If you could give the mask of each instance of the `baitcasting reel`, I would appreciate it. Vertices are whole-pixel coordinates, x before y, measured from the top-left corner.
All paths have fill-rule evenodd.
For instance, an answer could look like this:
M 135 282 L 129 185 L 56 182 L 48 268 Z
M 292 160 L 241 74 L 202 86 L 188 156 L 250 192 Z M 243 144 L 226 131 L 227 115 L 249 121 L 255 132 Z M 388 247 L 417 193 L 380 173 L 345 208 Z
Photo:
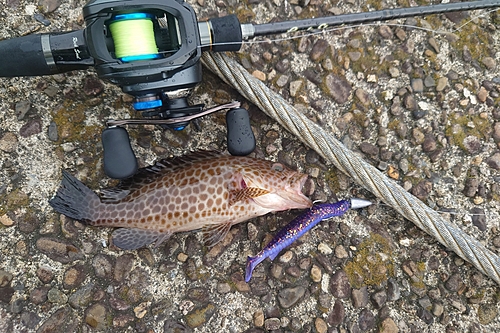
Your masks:
M 186 2 L 173 0 L 92 0 L 83 9 L 86 26 L 84 30 L 53 34 L 30 35 L 0 42 L 0 76 L 34 76 L 55 74 L 94 66 L 100 78 L 105 79 L 121 87 L 124 92 L 135 97 L 134 109 L 141 112 L 144 117 L 156 119 L 142 122 L 160 124 L 164 129 L 182 130 L 188 125 L 189 120 L 205 114 L 203 105 L 189 105 L 187 99 L 193 88 L 202 81 L 201 55 L 203 50 L 222 51 L 238 51 L 241 45 L 242 33 L 240 24 L 236 16 L 228 16 L 198 23 L 194 11 Z M 137 162 L 125 129 L 111 120 L 102 135 L 104 154 L 104 168 L 107 175 L 113 178 L 127 178 L 137 171 Z M 232 155 L 247 155 L 255 149 L 255 139 L 251 130 L 248 112 L 237 104 L 225 105 L 230 109 L 227 114 L 228 150 Z M 122 125 L 128 122 L 118 121 Z
M 231 103 L 203 111 L 204 105 L 188 105 L 187 97 L 202 78 L 200 58 L 203 51 L 236 51 L 240 49 L 242 41 L 253 37 L 309 29 L 319 30 L 346 24 L 355 24 L 448 12 L 500 7 L 500 0 L 484 0 L 402 8 L 291 21 L 262 24 L 241 24 L 234 15 L 198 22 L 193 8 L 182 0 L 92 0 L 83 7 L 86 29 L 61 33 L 29 35 L 0 42 L 0 77 L 31 76 L 47 75 L 94 67 L 100 77 L 120 86 L 124 92 L 135 97 L 134 108 L 149 120 L 130 120 L 108 121 L 108 128 L 103 131 L 102 140 L 104 151 L 104 170 L 109 177 L 121 179 L 133 175 L 137 169 L 137 162 L 126 131 L 121 125 L 129 123 L 159 124 L 166 129 L 181 130 L 193 119 L 224 108 L 230 109 L 226 114 L 229 152 L 234 155 L 248 155 L 256 146 L 247 111 L 239 107 L 239 103 Z

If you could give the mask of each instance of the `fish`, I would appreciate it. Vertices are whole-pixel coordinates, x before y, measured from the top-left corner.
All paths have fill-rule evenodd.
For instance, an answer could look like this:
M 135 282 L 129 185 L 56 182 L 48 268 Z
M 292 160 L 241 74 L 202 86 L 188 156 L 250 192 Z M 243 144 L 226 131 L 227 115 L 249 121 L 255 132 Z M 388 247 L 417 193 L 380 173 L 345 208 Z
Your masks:
M 139 169 L 135 175 L 122 181 L 115 187 L 101 190 L 100 196 L 63 169 L 61 185 L 49 203 L 57 212 L 92 226 L 118 228 L 112 232 L 112 244 L 124 250 L 134 250 L 155 243 L 156 247 L 175 233 L 201 229 L 205 243 L 210 249 L 222 240 L 233 225 L 272 212 L 293 209 L 304 209 L 312 206 L 311 200 L 301 192 L 308 175 L 293 170 L 280 163 L 244 156 L 233 156 L 215 151 L 196 151 L 186 155 L 158 161 L 154 165 Z
M 323 220 L 343 215 L 350 209 L 359 209 L 369 206 L 373 203 L 363 199 L 353 198 L 349 200 L 343 200 L 333 203 L 326 203 L 314 205 L 304 213 L 296 217 L 278 232 L 273 238 L 255 257 L 248 256 L 245 273 L 245 282 L 249 282 L 252 276 L 253 271 L 257 265 L 269 257 L 272 262 L 282 250 L 290 245 Z

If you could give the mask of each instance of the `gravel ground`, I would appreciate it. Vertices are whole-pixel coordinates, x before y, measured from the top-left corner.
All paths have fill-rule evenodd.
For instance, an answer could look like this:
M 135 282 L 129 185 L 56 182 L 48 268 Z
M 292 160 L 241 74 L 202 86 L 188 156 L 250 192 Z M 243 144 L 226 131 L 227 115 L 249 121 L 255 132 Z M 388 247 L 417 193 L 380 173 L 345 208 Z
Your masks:
M 114 183 L 103 174 L 100 136 L 104 120 L 135 117 L 130 98 L 90 70 L 47 77 L 0 79 L 0 332 L 387 332 L 500 332 L 498 285 L 382 203 L 321 223 L 272 262 L 267 260 L 258 266 L 250 283 L 243 282 L 246 256 L 255 254 L 277 231 L 299 213 L 295 210 L 261 217 L 234 227 L 223 243 L 209 251 L 203 246 L 199 232 L 176 235 L 158 248 L 126 252 L 109 246 L 110 229 L 88 227 L 55 213 L 47 203 L 59 185 L 62 169 L 67 169 L 95 190 Z M 474 236 L 497 254 L 500 250 L 500 45 L 500 13 L 481 11 L 395 21 L 385 25 L 342 28 L 325 34 L 249 44 L 235 55 L 246 68 L 355 151 L 467 233 Z M 239 99 L 249 109 L 258 147 L 254 155 L 281 162 L 311 175 L 306 190 L 313 200 L 331 201 L 354 196 L 376 200 L 374 196 L 330 165 L 206 70 L 202 84 L 195 91 L 190 102 L 213 105 Z M 405 6 L 428 1 L 363 1 L 276 0 L 270 1 L 200 0 L 191 2 L 200 19 L 236 12 L 242 22 L 264 22 Z M 128 128 L 141 167 L 158 159 L 198 149 L 225 149 L 225 117 L 220 113 L 202 118 L 181 132 L 162 131 L 150 126 Z M 0 39 L 30 34 L 83 28 L 82 1 L 40 0 L 38 5 L 22 0 L 7 0 L 0 3 Z M 425 31 L 395 23 L 421 26 Z

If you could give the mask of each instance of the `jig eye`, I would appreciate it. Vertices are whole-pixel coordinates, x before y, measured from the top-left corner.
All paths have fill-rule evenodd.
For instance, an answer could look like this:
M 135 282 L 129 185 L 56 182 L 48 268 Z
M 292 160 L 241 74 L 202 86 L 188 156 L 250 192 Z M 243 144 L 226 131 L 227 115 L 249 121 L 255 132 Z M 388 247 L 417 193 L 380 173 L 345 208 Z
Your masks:
M 272 168 L 274 171 L 281 172 L 284 170 L 284 166 L 280 163 L 276 163 L 272 165 Z

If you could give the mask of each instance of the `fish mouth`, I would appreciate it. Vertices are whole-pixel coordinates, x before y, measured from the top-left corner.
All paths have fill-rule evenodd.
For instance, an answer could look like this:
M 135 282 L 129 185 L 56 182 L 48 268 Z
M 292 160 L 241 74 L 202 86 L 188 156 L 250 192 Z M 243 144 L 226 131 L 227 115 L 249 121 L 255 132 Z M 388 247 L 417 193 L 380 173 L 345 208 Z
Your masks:
M 290 201 L 293 206 L 292 208 L 300 209 L 309 208 L 312 206 L 312 201 L 308 197 L 303 194 L 302 190 L 304 185 L 308 178 L 307 174 L 296 173 L 290 177 L 290 182 L 289 180 L 290 185 L 289 189 L 287 189 L 285 197 Z
M 294 173 L 287 178 L 283 179 L 284 183 L 282 187 L 274 190 L 271 193 L 253 198 L 254 202 L 260 206 L 271 211 L 280 211 L 292 209 L 301 209 L 310 208 L 312 204 L 311 200 L 302 193 L 302 188 L 308 177 L 307 175 L 299 173 Z

